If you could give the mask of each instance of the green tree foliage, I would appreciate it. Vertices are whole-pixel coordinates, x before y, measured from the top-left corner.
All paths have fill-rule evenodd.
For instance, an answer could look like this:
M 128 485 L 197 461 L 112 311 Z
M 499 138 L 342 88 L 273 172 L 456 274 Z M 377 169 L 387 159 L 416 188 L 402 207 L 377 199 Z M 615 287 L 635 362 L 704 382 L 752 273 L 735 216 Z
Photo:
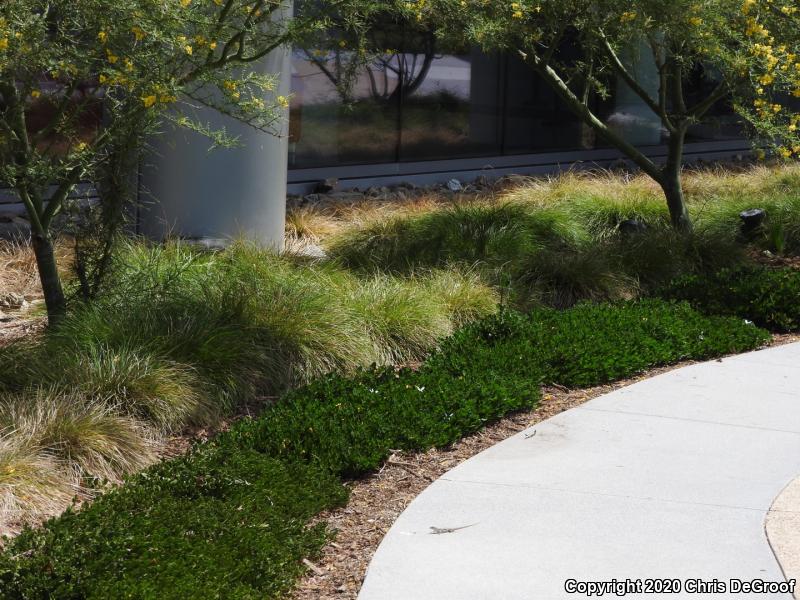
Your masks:
M 796 9 L 789 0 L 635 0 L 624 2 L 612 0 L 416 0 L 401 4 L 410 17 L 436 25 L 441 36 L 460 36 L 485 48 L 517 53 L 550 85 L 562 102 L 598 135 L 621 152 L 658 183 L 664 191 L 673 224 L 680 229 L 689 229 L 692 223 L 684 200 L 681 171 L 686 133 L 692 125 L 705 121 L 714 105 L 732 97 L 742 105 L 741 99 L 764 96 L 765 83 L 782 84 L 791 77 L 796 81 L 795 59 L 787 46 L 798 30 L 785 22 L 795 18 Z M 647 156 L 605 121 L 594 100 L 608 96 L 614 86 L 625 85 L 659 118 L 669 155 L 662 165 Z M 644 64 L 655 65 L 656 86 L 644 85 L 637 73 Z M 760 125 L 775 114 L 771 103 L 767 111 L 750 111 L 751 120 Z M 687 94 L 689 78 L 707 80 L 702 95 Z M 565 47 L 580 48 L 580 57 L 562 51 Z M 762 24 L 763 20 L 782 24 L 771 29 Z M 788 125 L 776 132 L 773 125 L 772 133 L 789 133 Z M 776 64 L 787 67 L 776 72 Z

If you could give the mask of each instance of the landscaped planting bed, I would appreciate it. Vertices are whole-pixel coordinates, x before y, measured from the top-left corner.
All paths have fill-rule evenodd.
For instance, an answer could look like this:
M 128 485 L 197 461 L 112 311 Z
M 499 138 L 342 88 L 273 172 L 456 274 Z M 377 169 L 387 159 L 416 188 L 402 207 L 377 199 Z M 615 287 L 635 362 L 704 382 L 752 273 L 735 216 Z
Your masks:
M 393 449 L 417 450 L 447 445 L 510 412 L 535 405 L 543 382 L 574 386 L 611 381 L 651 367 L 687 359 L 703 359 L 759 347 L 770 335 L 739 318 L 705 317 L 683 304 L 648 301 L 607 305 L 582 305 L 567 311 L 540 310 L 527 315 L 506 311 L 467 327 L 445 342 L 418 370 L 368 369 L 351 376 L 329 375 L 288 393 L 259 419 L 241 421 L 209 443 L 200 445 L 188 456 L 149 468 L 78 513 L 70 512 L 12 540 L 0 558 L 0 598 L 175 598 L 198 597 L 253 598 L 280 597 L 302 570 L 301 557 L 312 557 L 327 539 L 324 530 L 304 526 L 320 510 L 343 503 L 346 493 L 338 481 L 377 469 Z
M 331 253 L 328 259 L 276 255 L 241 244 L 222 252 L 207 252 L 172 243 L 160 247 L 134 241 L 123 246 L 101 295 L 87 306 L 76 302 L 62 325 L 0 348 L 0 504 L 4 513 L 0 534 L 63 512 L 75 494 L 84 502 L 102 490 L 108 493 L 6 543 L 0 559 L 0 598 L 216 597 L 251 598 L 282 597 L 329 536 L 313 517 L 346 501 L 348 480 L 376 472 L 395 451 L 410 453 L 444 447 L 509 414 L 535 407 L 544 388 L 575 389 L 617 381 L 656 367 L 754 349 L 769 338 L 763 329 L 794 331 L 800 328 L 798 271 L 765 268 L 800 248 L 800 170 L 792 168 L 731 173 L 687 173 L 687 192 L 696 227 L 690 235 L 670 229 L 659 189 L 646 179 L 570 174 L 550 181 L 528 180 L 496 198 L 422 198 L 406 204 L 308 207 L 290 213 L 290 249 L 318 243 Z M 158 460 L 169 437 L 211 427 L 253 409 L 262 416 L 234 421 L 229 431 L 196 446 L 187 456 L 145 468 Z M 0 284 L 15 280 L 26 294 L 33 278 L 31 258 L 20 248 L 0 248 Z M 743 237 L 738 212 L 753 207 L 767 209 L 761 230 Z

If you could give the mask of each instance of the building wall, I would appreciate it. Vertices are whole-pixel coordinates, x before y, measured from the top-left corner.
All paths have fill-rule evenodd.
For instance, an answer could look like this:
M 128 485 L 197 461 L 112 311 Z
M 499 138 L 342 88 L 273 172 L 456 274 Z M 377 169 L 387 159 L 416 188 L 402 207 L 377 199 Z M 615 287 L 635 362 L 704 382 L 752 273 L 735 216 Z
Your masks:
M 544 81 L 517 57 L 498 54 L 487 55 L 475 49 L 431 47 L 417 35 L 397 51 L 385 54 L 359 69 L 350 86 L 342 85 L 343 77 L 336 77 L 353 57 L 346 48 L 295 50 L 292 56 L 292 97 L 289 149 L 289 188 L 299 192 L 309 183 L 329 175 L 351 180 L 387 181 L 398 176 L 424 178 L 462 173 L 471 175 L 482 170 L 492 173 L 506 169 L 537 173 L 575 162 L 607 164 L 620 158 L 564 107 Z M 612 82 L 611 97 L 595 103 L 594 110 L 629 139 L 656 157 L 662 152 L 662 134 L 659 119 L 621 82 Z M 687 138 L 689 155 L 709 153 L 711 158 L 748 151 L 733 110 L 724 100 L 714 107 L 712 123 L 694 127 Z M 648 54 L 635 49 L 626 58 L 642 82 L 654 81 L 655 68 Z M 715 84 L 711 77 L 699 71 L 693 75 L 691 95 Z M 566 47 L 564 53 L 577 55 L 576 49 Z

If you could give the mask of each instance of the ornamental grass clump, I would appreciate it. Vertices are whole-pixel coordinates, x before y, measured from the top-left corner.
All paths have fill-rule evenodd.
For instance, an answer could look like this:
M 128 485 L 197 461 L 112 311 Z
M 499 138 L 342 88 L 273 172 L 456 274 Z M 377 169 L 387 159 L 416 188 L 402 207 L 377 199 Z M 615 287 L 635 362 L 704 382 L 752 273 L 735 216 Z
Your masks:
M 31 463 L 62 474 L 42 474 L 42 478 L 64 478 L 80 495 L 91 495 L 102 480 L 115 482 L 153 462 L 157 443 L 189 426 L 211 426 L 245 403 L 259 405 L 289 389 L 331 372 L 350 374 L 371 364 L 418 363 L 462 323 L 493 313 L 497 305 L 495 293 L 470 275 L 431 272 L 407 278 L 382 275 L 360 278 L 336 266 L 291 259 L 241 243 L 221 252 L 201 251 L 179 243 L 152 246 L 134 241 L 127 245 L 101 295 L 91 304 L 76 306 L 55 328 L 0 349 L 0 429 L 10 449 L 30 448 Z M 50 503 L 40 503 L 45 511 L 19 518 L 26 523 L 58 513 L 70 503 L 61 494 Z M 4 489 L 9 498 L 26 487 Z M 1 524 L 20 511 L 0 516 Z M 23 505 L 38 511 L 36 503 Z

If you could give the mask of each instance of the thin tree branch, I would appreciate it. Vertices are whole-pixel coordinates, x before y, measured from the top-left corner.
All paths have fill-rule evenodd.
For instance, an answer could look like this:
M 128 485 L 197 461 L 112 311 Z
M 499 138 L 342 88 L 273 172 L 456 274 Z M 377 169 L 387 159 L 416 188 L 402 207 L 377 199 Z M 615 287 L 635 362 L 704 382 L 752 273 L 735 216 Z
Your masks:
M 698 119 L 704 116 L 713 106 L 717 102 L 727 95 L 727 87 L 724 82 L 720 82 L 707 98 L 694 106 L 688 110 L 687 115 L 694 119 Z
M 648 92 L 642 87 L 636 79 L 624 65 L 619 57 L 610 44 L 605 36 L 601 32 L 602 47 L 610 61 L 613 69 L 619 74 L 631 90 L 644 101 L 653 112 L 660 117 L 665 127 L 672 133 L 675 129 L 674 125 L 667 114 L 663 103 L 652 98 Z
M 588 125 L 595 129 L 597 133 L 629 158 L 640 168 L 657 182 L 662 182 L 662 172 L 654 163 L 633 145 L 611 129 L 602 121 L 586 106 L 580 100 L 551 66 L 543 63 L 541 58 L 533 54 L 521 53 L 530 60 L 537 71 L 554 90 L 574 113 Z

